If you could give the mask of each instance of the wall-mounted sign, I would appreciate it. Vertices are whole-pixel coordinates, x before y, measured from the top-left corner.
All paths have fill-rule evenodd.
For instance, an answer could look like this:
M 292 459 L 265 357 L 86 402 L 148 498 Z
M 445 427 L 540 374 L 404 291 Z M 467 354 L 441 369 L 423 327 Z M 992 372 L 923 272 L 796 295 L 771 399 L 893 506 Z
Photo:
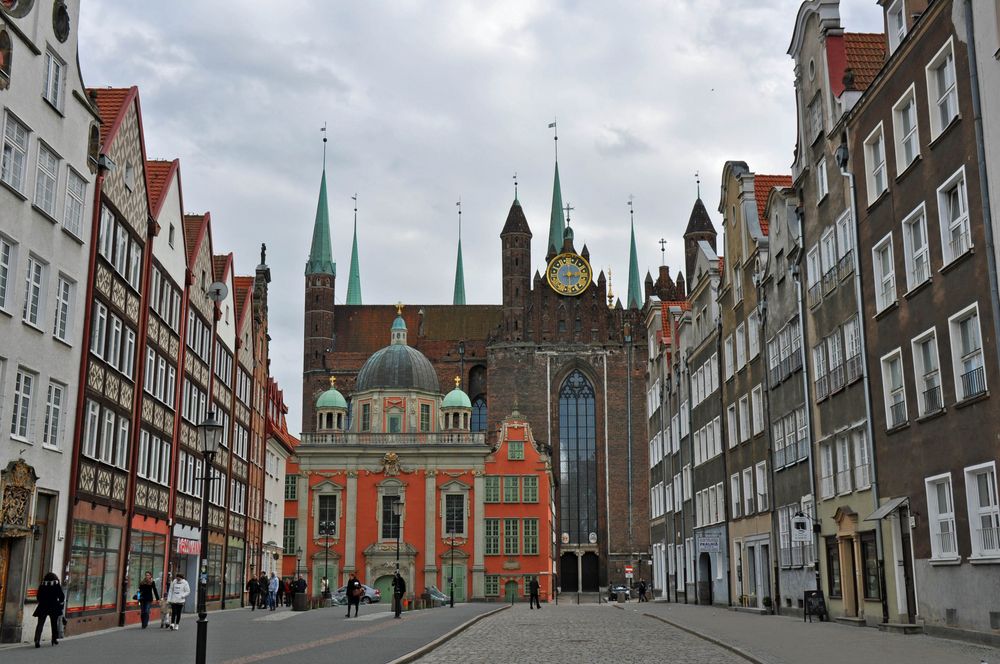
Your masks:
M 791 541 L 795 543 L 808 543 L 812 541 L 812 534 L 810 526 L 810 519 L 804 515 L 796 515 L 791 520 Z
M 200 541 L 181 538 L 176 538 L 176 553 L 183 555 L 199 555 L 201 551 L 201 545 Z
M 697 538 L 697 544 L 699 552 L 720 552 L 720 536 L 717 534 L 699 534 Z

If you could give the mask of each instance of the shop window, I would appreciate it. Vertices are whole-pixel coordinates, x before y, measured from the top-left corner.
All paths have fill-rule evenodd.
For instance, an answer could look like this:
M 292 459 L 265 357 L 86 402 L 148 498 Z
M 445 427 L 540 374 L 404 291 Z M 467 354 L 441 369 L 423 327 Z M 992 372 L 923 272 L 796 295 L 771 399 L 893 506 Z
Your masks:
M 836 536 L 826 537 L 827 576 L 829 594 L 831 598 L 838 598 L 842 597 L 841 571 L 838 542 Z

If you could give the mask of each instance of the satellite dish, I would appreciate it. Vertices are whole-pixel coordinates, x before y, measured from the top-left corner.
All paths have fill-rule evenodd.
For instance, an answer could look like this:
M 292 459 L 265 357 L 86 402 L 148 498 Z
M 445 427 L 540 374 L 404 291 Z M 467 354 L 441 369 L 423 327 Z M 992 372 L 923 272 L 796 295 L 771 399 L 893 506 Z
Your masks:
M 214 282 L 209 286 L 208 293 L 208 298 L 214 302 L 221 302 L 228 296 L 228 288 L 226 284 L 222 282 Z

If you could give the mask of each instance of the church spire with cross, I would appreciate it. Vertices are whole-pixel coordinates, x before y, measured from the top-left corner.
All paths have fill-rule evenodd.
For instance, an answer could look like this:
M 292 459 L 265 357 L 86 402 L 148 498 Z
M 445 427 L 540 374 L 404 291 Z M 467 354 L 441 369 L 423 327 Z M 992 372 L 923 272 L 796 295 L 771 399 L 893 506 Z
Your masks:
M 631 235 L 629 266 L 629 273 L 626 308 L 630 308 L 641 309 L 644 302 L 642 298 L 639 282 L 639 274 L 636 244 L 634 226 L 634 210 L 632 197 L 630 196 L 628 203 L 630 217 Z
M 559 252 L 563 244 L 565 225 L 565 221 L 558 164 L 558 146 L 557 123 L 554 121 L 548 125 L 554 130 L 555 160 L 554 179 L 548 243 L 546 250 L 547 258 Z
M 336 267 L 332 254 L 325 168 L 326 164 L 326 124 L 320 129 L 323 133 L 323 167 L 318 202 L 313 231 L 310 253 L 306 268 L 306 275 L 323 274 L 336 275 Z
M 362 303 L 358 249 L 357 215 L 358 210 L 357 205 L 358 196 L 356 192 L 352 197 L 354 204 L 354 218 L 353 239 L 346 304 L 351 305 L 361 305 Z
M 461 199 L 455 203 L 458 208 L 458 245 L 454 288 L 453 305 L 465 305 L 466 303 L 462 249 L 461 237 L 462 225 L 462 214 Z

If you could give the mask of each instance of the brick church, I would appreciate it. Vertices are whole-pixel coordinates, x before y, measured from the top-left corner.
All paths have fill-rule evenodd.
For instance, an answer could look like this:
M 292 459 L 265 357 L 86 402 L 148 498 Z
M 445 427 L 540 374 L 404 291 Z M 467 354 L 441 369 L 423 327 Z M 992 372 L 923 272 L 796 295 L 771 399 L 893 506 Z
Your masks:
M 322 454 L 322 445 L 332 440 L 322 429 L 335 424 L 321 417 L 316 404 L 330 404 L 331 378 L 344 399 L 342 430 L 363 433 L 402 436 L 391 460 L 416 468 L 442 461 L 433 446 L 412 445 L 406 434 L 447 430 L 453 422 L 414 404 L 394 410 L 389 398 L 372 403 L 372 364 L 378 355 L 383 382 L 414 395 L 441 396 L 439 386 L 455 385 L 469 400 L 468 432 L 483 433 L 486 446 L 496 446 L 512 414 L 528 425 L 538 450 L 552 459 L 551 532 L 540 535 L 555 545 L 550 557 L 552 585 L 566 592 L 596 592 L 601 587 L 624 581 L 624 566 L 632 563 L 641 577 L 649 561 L 649 474 L 645 378 L 648 360 L 633 227 L 627 304 L 611 296 L 605 275 L 591 273 L 589 247 L 578 242 L 564 215 L 558 167 L 556 163 L 546 256 L 531 256 L 532 231 L 516 195 L 502 226 L 498 223 L 502 268 L 502 303 L 491 305 L 465 305 L 461 243 L 459 247 L 453 305 L 410 304 L 362 305 L 356 227 L 345 305 L 335 305 L 336 269 L 332 254 L 324 172 L 305 279 L 302 449 L 314 474 L 327 465 L 345 465 L 344 455 Z M 684 299 L 683 276 L 671 281 L 668 270 L 662 267 L 656 283 L 647 274 L 644 293 L 666 300 Z M 399 350 L 400 364 L 385 366 L 391 330 L 404 329 L 406 352 L 426 359 L 434 375 L 424 377 L 423 360 L 413 363 Z M 479 559 L 468 569 L 472 599 L 482 595 L 490 582 Z M 425 557 L 421 569 L 427 579 L 440 578 L 441 557 Z M 338 580 L 365 567 L 356 554 L 337 569 Z M 482 510 L 473 508 L 472 540 L 483 537 Z M 425 545 L 422 533 L 400 546 L 407 555 Z M 384 454 L 376 454 L 365 473 L 383 473 Z M 358 502 L 379 500 L 375 493 L 355 497 Z

